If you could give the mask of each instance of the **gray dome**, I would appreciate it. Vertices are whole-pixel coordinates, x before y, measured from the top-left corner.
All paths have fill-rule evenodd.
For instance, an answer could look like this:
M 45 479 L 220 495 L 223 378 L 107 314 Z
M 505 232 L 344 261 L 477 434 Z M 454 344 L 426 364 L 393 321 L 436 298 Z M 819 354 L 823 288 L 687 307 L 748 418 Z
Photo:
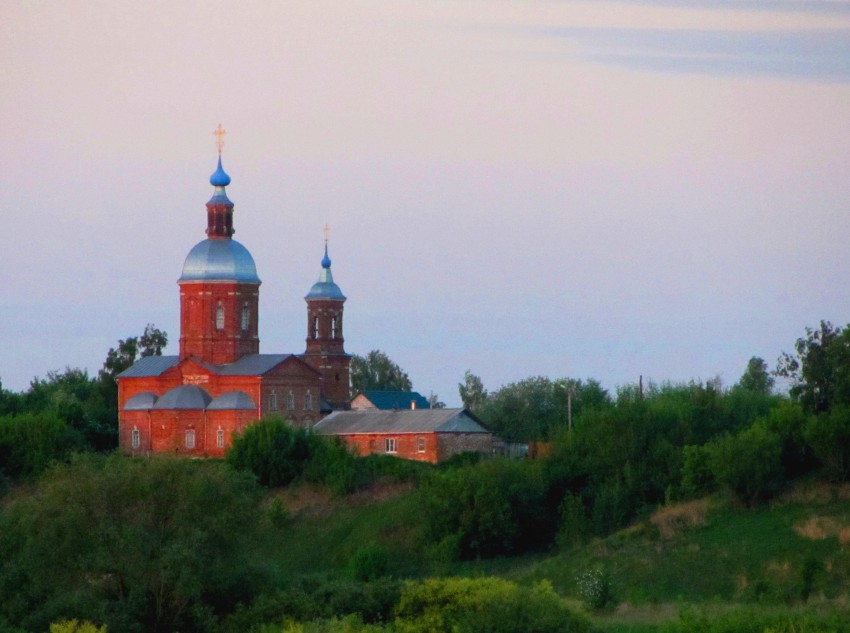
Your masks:
M 235 240 L 223 239 L 205 239 L 192 248 L 185 260 L 181 276 L 178 282 L 206 281 L 230 281 L 260 284 L 253 257 L 245 247 Z
M 214 399 L 208 406 L 206 410 L 256 410 L 256 405 L 250 396 L 242 391 L 231 391 L 222 394 Z
M 158 398 L 153 392 L 145 391 L 132 396 L 124 405 L 124 411 L 132 411 L 149 410 L 153 408 Z
M 212 399 L 210 395 L 203 389 L 195 385 L 184 385 L 171 389 L 159 398 L 153 408 L 157 410 L 168 409 L 166 410 L 183 409 L 205 409 Z

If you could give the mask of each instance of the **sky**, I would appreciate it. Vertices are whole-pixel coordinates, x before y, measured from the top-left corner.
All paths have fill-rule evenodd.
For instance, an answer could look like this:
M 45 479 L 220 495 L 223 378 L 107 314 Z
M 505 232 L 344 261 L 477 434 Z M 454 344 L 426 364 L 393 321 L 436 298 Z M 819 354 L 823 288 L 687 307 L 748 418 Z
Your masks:
M 334 278 L 345 294 L 345 350 L 358 355 L 380 348 L 408 373 L 416 390 L 458 407 L 458 384 L 469 369 L 491 390 L 531 376 L 594 378 L 610 391 L 638 381 L 737 381 L 753 355 L 770 365 L 822 319 L 844 326 L 850 321 L 850 256 L 850 0 L 676 1 L 471 0 L 163 2 L 94 1 L 65 3 L 3 0 L 0 6 L 0 201 L 5 227 L 0 257 L 0 378 L 3 388 L 19 391 L 49 371 L 79 366 L 96 376 L 109 348 L 152 323 L 169 333 L 168 353 L 178 353 L 179 294 L 176 282 L 189 249 L 203 238 L 217 155 L 213 131 L 220 122 L 226 131 L 222 160 L 230 176 L 236 238 L 251 251 L 260 275 L 260 350 L 264 353 L 303 353 L 307 328 L 304 296 L 318 277 L 327 222 Z

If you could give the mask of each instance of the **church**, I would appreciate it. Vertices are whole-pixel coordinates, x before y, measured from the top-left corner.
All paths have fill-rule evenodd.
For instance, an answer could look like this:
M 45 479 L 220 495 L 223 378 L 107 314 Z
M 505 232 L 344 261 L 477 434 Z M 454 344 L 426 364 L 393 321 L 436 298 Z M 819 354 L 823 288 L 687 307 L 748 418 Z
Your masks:
M 319 278 L 306 295 L 307 344 L 303 354 L 261 354 L 258 330 L 260 279 L 251 253 L 232 237 L 234 205 L 225 191 L 231 180 L 221 165 L 221 129 L 219 125 L 219 164 L 209 180 L 214 192 L 207 205 L 206 238 L 189 250 L 178 282 L 180 301 L 179 355 L 144 357 L 118 376 L 119 449 L 128 456 L 166 453 L 200 457 L 222 457 L 234 435 L 259 418 L 278 414 L 297 426 L 312 427 L 325 413 L 349 408 L 349 355 L 344 351 L 343 306 L 346 298 L 333 280 L 326 236 Z

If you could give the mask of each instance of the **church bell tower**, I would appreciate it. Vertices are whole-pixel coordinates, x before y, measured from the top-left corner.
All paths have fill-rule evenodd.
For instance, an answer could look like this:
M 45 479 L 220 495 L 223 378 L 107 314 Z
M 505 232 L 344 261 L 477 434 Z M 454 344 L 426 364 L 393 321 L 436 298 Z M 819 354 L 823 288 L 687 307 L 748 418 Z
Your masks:
M 347 409 L 350 401 L 349 384 L 349 374 L 350 356 L 344 351 L 343 322 L 343 305 L 346 299 L 333 279 L 328 251 L 327 226 L 325 232 L 325 250 L 321 265 L 322 269 L 318 280 L 305 297 L 307 304 L 307 336 L 304 360 L 322 374 L 322 398 L 334 409 Z

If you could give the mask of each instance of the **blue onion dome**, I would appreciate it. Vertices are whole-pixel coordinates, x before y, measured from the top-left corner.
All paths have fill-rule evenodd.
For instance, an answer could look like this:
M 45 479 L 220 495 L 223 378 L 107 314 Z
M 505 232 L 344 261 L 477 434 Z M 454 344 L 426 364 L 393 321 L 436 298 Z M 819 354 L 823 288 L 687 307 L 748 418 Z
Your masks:
M 254 261 L 249 251 L 237 241 L 230 239 L 208 239 L 200 242 L 192 248 L 185 260 L 181 276 L 177 282 L 228 281 L 261 284 Z
M 216 187 L 225 187 L 229 185 L 231 181 L 230 177 L 223 169 L 220 154 L 216 171 L 210 176 L 210 184 Z
M 341 291 L 339 287 L 333 280 L 331 269 L 331 261 L 329 257 L 326 242 L 324 256 L 321 262 L 322 268 L 319 279 L 312 287 L 309 292 L 305 297 L 306 300 L 321 299 L 328 299 L 344 301 L 346 298 Z

